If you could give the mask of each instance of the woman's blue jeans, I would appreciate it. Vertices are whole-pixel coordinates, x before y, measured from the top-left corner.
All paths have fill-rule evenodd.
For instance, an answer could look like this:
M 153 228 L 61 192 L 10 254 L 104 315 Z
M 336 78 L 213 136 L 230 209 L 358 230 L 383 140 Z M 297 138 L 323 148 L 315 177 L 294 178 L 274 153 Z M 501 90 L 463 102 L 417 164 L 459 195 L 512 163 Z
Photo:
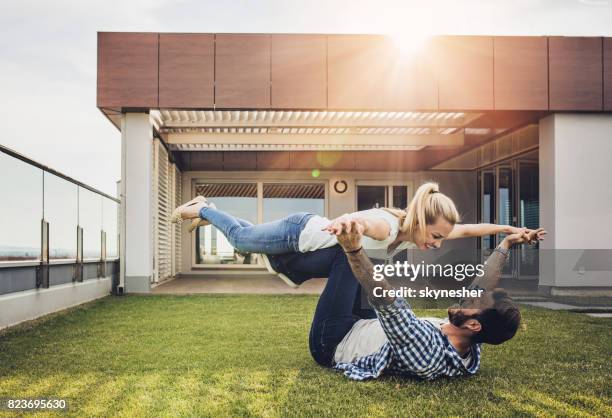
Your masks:
M 313 214 L 305 212 L 301 212 L 290 215 L 278 220 L 257 225 L 236 217 L 214 208 L 205 207 L 200 210 L 200 217 L 208 221 L 225 235 L 230 244 L 240 252 L 267 254 L 282 254 L 294 252 L 299 252 L 299 237 L 302 230 Z
M 275 270 L 287 275 L 296 283 L 301 283 L 312 278 L 329 277 L 317 305 L 310 331 L 309 344 L 311 354 L 318 363 L 328 367 L 332 365 L 336 347 L 358 319 L 369 319 L 377 317 L 368 306 L 364 307 L 361 297 L 361 288 L 353 273 L 345 253 L 339 245 L 305 253 L 299 252 L 299 236 L 306 223 L 313 215 L 309 213 L 296 213 L 276 221 L 257 225 L 212 208 L 203 208 L 200 212 L 200 217 L 207 220 L 224 233 L 230 243 L 239 251 L 270 254 L 270 262 Z

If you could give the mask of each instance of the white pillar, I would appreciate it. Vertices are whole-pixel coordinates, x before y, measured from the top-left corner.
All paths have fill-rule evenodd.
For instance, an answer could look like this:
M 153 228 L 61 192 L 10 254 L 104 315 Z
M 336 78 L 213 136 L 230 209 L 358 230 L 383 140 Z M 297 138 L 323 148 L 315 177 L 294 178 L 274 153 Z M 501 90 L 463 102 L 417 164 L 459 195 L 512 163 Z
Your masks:
M 554 294 L 584 294 L 604 295 L 612 292 L 612 221 L 612 187 L 609 182 L 612 165 L 610 159 L 612 155 L 612 114 L 554 114 L 540 120 L 539 144 L 540 196 L 540 223 L 550 233 L 540 247 L 540 285 L 548 289 Z
M 153 268 L 152 182 L 153 130 L 148 113 L 124 113 L 121 122 L 122 144 L 121 219 L 121 276 L 120 285 L 124 286 L 124 292 L 149 292 Z

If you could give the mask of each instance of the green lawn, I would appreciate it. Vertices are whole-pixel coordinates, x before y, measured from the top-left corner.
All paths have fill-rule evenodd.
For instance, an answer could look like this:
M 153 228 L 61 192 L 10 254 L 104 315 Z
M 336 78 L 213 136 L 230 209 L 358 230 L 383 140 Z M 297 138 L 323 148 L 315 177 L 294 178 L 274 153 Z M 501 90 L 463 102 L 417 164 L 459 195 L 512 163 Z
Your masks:
M 0 335 L 0 397 L 50 397 L 67 399 L 71 416 L 325 416 L 576 415 L 612 416 L 611 395 L 611 320 L 590 317 L 580 314 L 524 308 L 523 313 L 525 328 L 508 344 L 484 347 L 481 370 L 475 377 L 425 382 L 388 378 L 363 383 L 350 381 L 341 374 L 318 366 L 309 355 L 307 341 L 309 324 L 316 302 L 315 296 L 165 296 L 130 296 L 108 297 L 7 331 Z M 444 315 L 444 310 L 421 309 L 416 312 L 422 315 Z M 0 416 L 14 416 L 7 412 L 0 412 Z

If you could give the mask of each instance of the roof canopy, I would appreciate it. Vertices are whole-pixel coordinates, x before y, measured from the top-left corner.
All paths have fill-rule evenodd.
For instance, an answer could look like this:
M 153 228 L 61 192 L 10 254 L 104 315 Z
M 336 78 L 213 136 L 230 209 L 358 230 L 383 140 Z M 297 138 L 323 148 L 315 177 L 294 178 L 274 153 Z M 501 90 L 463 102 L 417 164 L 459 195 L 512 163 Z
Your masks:
M 98 33 L 98 107 L 120 129 L 120 113 L 128 111 L 150 111 L 158 134 L 175 154 L 190 151 L 193 157 L 179 159 L 187 169 L 205 168 L 209 165 L 196 163 L 207 153 L 216 152 L 214 160 L 240 161 L 241 168 L 250 151 L 258 153 L 257 161 L 275 161 L 261 166 L 277 167 L 276 161 L 294 161 L 287 154 L 299 151 L 341 151 L 355 155 L 349 166 L 364 166 L 376 155 L 381 154 L 377 161 L 399 160 L 397 164 L 375 164 L 382 170 L 417 170 L 429 168 L 462 152 L 535 121 L 552 111 L 612 111 L 612 38 L 594 37 L 522 37 L 454 36 L 433 37 L 407 53 L 391 38 L 379 35 L 216 34 L 140 33 Z M 357 152 L 370 151 L 367 158 Z
M 122 108 L 235 109 L 458 111 L 519 110 L 599 111 L 612 109 L 612 38 L 592 37 L 495 37 L 475 36 L 433 37 L 419 49 L 406 54 L 390 38 L 377 35 L 288 35 L 244 34 L 98 33 L 98 107 L 118 110 Z

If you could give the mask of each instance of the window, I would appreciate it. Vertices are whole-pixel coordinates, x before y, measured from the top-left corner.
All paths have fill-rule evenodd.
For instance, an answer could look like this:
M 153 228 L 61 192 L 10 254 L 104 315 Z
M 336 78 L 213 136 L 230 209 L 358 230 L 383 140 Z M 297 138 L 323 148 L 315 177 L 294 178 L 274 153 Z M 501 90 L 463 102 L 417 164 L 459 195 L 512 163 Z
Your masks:
M 496 200 L 495 185 L 495 172 L 484 172 L 482 175 L 482 191 L 481 214 L 481 223 L 495 223 L 495 209 L 496 205 L 495 198 Z M 486 250 L 492 250 L 496 247 L 495 239 L 496 239 L 495 235 L 490 235 L 482 237 L 482 248 Z
M 263 222 L 267 222 L 276 220 L 296 212 L 308 212 L 323 216 L 325 215 L 325 188 L 324 184 L 316 183 L 267 183 L 263 185 Z
M 215 204 L 218 208 L 251 224 L 257 223 L 257 183 L 204 183 L 196 185 L 196 195 L 204 196 L 209 201 Z M 240 253 L 233 248 L 222 233 L 211 225 L 199 227 L 196 233 L 196 264 L 252 264 L 256 262 L 251 255 Z
M 359 211 L 383 207 L 387 206 L 387 192 L 388 186 L 380 186 L 358 185 L 357 188 L 357 210 Z

